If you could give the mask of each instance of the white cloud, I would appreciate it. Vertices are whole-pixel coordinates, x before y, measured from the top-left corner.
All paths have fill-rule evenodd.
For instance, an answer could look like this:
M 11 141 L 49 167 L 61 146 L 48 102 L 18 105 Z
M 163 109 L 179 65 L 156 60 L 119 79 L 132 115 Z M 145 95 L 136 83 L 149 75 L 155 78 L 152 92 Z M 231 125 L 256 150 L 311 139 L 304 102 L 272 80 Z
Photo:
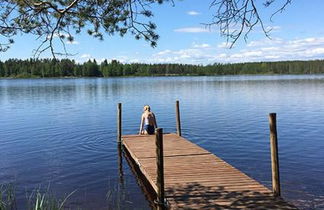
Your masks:
M 157 55 L 163 55 L 168 54 L 172 51 L 170 50 L 164 50 L 159 52 L 158 51 Z
M 265 39 L 263 39 L 249 42 L 246 46 L 249 47 L 259 47 L 272 45 L 276 44 L 280 44 L 283 43 L 283 40 L 278 38 L 270 38 L 272 39 L 267 38 Z
M 129 63 L 139 63 L 141 61 L 138 59 L 131 59 L 130 58 Z
M 231 49 L 223 48 L 229 45 L 225 42 L 219 44 L 199 43 L 194 42 L 189 45 L 188 48 L 178 49 L 165 49 L 157 52 L 147 57 L 144 57 L 135 53 L 129 56 L 121 55 L 117 55 L 113 58 L 125 63 L 132 63 L 136 62 L 149 63 L 177 63 L 200 64 L 225 63 L 250 62 L 267 61 L 296 60 L 319 59 L 324 59 L 324 36 L 322 37 L 312 37 L 289 40 L 279 39 L 266 39 L 256 40 L 244 45 Z M 84 54 L 79 57 L 84 61 L 94 58 L 89 54 Z
M 166 50 L 153 54 L 153 55 L 149 62 L 158 63 L 166 63 L 170 62 L 177 63 L 206 64 L 215 63 L 215 62 L 228 63 L 262 61 L 298 60 L 317 59 L 324 59 L 324 37 L 311 37 L 307 38 L 290 40 L 277 39 L 269 40 L 259 40 L 248 43 L 243 49 L 223 49 L 229 45 L 225 42 L 215 46 L 208 44 L 201 44 L 193 43 L 188 49 L 170 50 Z
M 309 38 L 298 39 L 290 40 L 286 40 L 278 39 L 263 41 L 265 40 L 256 41 L 247 45 L 247 48 L 241 51 L 240 54 L 245 55 L 242 57 L 242 61 L 262 61 L 285 60 L 298 60 L 315 59 L 319 59 L 324 57 L 324 37 L 320 37 L 316 38 L 314 36 Z
M 76 58 L 76 62 L 79 63 L 83 63 L 89 60 L 91 60 L 96 59 L 97 63 L 99 59 L 100 60 L 99 58 L 94 58 L 92 55 L 88 54 L 83 54 L 77 57 L 79 58 Z
M 89 54 L 83 54 L 79 57 L 86 59 L 87 58 L 91 58 L 91 55 Z
M 219 44 L 216 46 L 219 48 L 230 48 L 231 44 L 232 43 L 227 42 L 223 42 Z
M 205 43 L 199 44 L 193 43 L 193 47 L 196 48 L 208 48 L 211 46 L 209 44 Z
M 210 44 L 203 44 L 201 45 L 206 47 L 194 48 L 192 48 L 176 50 L 167 50 L 159 52 L 155 54 L 153 54 L 152 59 L 151 57 L 150 62 L 157 63 L 184 63 L 199 64 L 203 64 L 209 62 L 210 62 L 216 58 L 210 52 L 211 48 L 209 48 Z M 163 53 L 167 51 L 169 53 Z M 205 53 L 208 51 L 209 53 Z
M 200 13 L 196 11 L 188 11 L 187 14 L 192 16 L 196 16 L 201 14 Z
M 274 55 L 267 55 L 263 57 L 267 60 L 276 60 L 280 58 L 280 56 Z
M 186 28 L 182 28 L 174 29 L 174 32 L 189 33 L 207 33 L 212 31 L 207 28 L 203 27 L 184 27 Z

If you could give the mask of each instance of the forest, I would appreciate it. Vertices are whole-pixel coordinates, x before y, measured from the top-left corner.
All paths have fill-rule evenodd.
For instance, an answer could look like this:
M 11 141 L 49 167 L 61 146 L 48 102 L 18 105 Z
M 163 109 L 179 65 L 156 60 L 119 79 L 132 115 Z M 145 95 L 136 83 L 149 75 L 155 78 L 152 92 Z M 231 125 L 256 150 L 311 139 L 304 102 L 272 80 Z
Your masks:
M 226 64 L 218 63 L 207 65 L 175 64 L 147 64 L 139 63 L 125 64 L 115 60 L 109 62 L 106 60 L 98 64 L 96 60 L 89 60 L 83 63 L 78 63 L 73 60 L 67 59 L 29 59 L 25 60 L 15 59 L 9 59 L 5 61 L 0 61 L 0 77 L 21 78 L 33 78 L 56 77 L 109 77 L 132 76 L 174 76 L 181 75 L 202 76 L 225 75 L 258 74 L 313 74 L 324 73 L 324 60 L 296 61 L 259 62 L 241 63 Z

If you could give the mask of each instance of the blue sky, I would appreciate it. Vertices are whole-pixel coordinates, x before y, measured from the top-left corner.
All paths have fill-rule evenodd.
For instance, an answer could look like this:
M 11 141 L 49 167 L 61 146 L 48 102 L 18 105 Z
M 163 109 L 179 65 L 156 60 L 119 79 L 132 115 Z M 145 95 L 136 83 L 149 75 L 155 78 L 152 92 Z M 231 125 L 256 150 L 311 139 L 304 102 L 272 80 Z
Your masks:
M 66 44 L 68 51 L 77 55 L 67 57 L 78 62 L 83 62 L 89 59 L 95 59 L 99 62 L 105 59 L 109 60 L 116 59 L 126 63 L 138 62 L 149 63 L 178 63 L 201 64 L 244 62 L 261 61 L 296 60 L 324 59 L 324 0 L 295 0 L 282 14 L 278 14 L 270 21 L 270 15 L 278 8 L 278 4 L 266 9 L 259 7 L 266 27 L 272 27 L 271 39 L 266 38 L 259 27 L 255 28 L 250 34 L 246 43 L 242 37 L 231 50 L 228 46 L 225 37 L 221 37 L 217 27 L 207 30 L 201 23 L 207 23 L 211 20 L 214 9 L 209 7 L 211 0 L 175 0 L 175 5 L 168 3 L 153 6 L 152 10 L 154 14 L 153 20 L 158 26 L 157 31 L 160 36 L 157 48 L 152 48 L 149 43 L 142 40 L 136 40 L 130 35 L 123 37 L 106 35 L 104 41 L 99 41 L 84 34 L 79 35 L 75 37 L 75 42 Z M 10 58 L 18 58 L 25 59 L 33 56 L 33 50 L 41 43 L 28 34 L 14 38 L 16 42 L 8 52 L 0 53 L 0 60 L 6 60 Z M 40 57 L 52 57 L 49 53 L 45 53 Z M 277 0 L 279 4 L 286 0 Z

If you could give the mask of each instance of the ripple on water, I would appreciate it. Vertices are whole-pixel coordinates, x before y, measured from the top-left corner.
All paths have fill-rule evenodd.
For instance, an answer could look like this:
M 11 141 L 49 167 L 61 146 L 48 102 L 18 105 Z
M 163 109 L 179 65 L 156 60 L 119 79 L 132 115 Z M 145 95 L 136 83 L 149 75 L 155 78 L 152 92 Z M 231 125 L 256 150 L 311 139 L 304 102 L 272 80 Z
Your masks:
M 198 77 L 132 78 L 95 79 L 70 79 L 0 80 L 0 183 L 15 181 L 20 190 L 18 200 L 24 199 L 26 190 L 30 191 L 39 185 L 50 186 L 60 196 L 78 189 L 71 202 L 72 206 L 83 205 L 86 209 L 115 208 L 118 204 L 123 209 L 145 209 L 150 208 L 125 160 L 123 165 L 125 182 L 122 188 L 119 181 L 116 138 L 116 103 L 123 102 L 123 134 L 138 133 L 142 106 L 148 103 L 156 114 L 159 126 L 164 128 L 164 132 L 175 132 L 175 118 L 174 101 L 180 99 L 180 106 L 183 136 L 212 152 L 269 187 L 271 176 L 268 118 L 268 112 L 277 112 L 279 148 L 283 196 L 303 209 L 322 208 L 323 204 L 324 144 L 323 140 L 324 120 L 324 76 L 302 76 L 246 76 Z M 106 198 L 107 192 L 113 192 L 110 198 Z

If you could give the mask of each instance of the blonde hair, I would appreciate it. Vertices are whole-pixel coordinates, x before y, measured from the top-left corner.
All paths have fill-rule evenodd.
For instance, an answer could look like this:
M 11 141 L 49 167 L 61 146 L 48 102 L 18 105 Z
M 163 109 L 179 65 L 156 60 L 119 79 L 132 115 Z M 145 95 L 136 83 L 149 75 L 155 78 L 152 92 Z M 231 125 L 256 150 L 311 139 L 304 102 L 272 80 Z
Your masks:
M 149 105 L 145 105 L 144 107 L 144 111 L 150 111 L 150 106 Z

